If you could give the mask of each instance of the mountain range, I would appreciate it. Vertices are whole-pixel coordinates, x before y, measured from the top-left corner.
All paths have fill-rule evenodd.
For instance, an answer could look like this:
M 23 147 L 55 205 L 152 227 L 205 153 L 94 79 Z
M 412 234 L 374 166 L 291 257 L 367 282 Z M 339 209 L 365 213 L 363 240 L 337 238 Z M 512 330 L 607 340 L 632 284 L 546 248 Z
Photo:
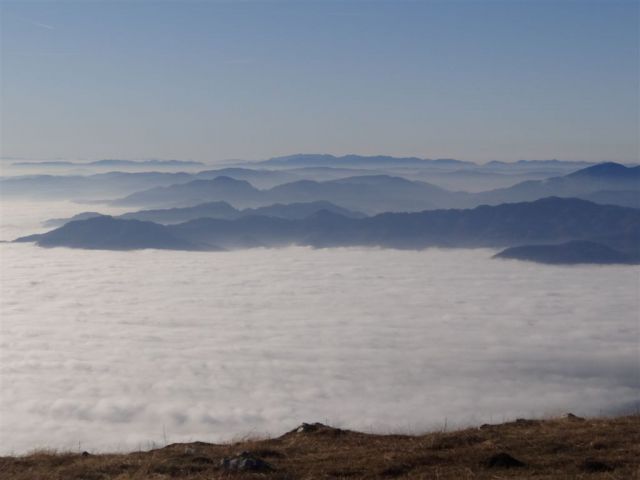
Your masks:
M 342 215 L 346 217 L 361 218 L 366 215 L 339 207 L 329 202 L 319 201 L 315 202 L 284 204 L 277 204 L 253 209 L 249 208 L 241 210 L 235 208 L 226 202 L 212 202 L 200 204 L 192 207 L 146 210 L 130 212 L 113 217 L 119 219 L 134 219 L 144 221 L 149 221 L 161 224 L 177 224 L 200 218 L 233 219 L 249 216 L 263 216 L 290 219 L 301 219 L 323 210 Z M 83 212 L 68 218 L 49 219 L 42 224 L 46 227 L 57 227 L 72 221 L 83 220 L 104 215 L 97 212 Z
M 350 155 L 336 156 L 328 154 L 318 154 L 300 153 L 277 157 L 262 161 L 245 163 L 245 165 L 258 166 L 270 168 L 317 167 L 362 168 L 373 168 L 378 170 L 382 168 L 416 168 L 447 171 L 467 169 L 490 171 L 536 170 L 551 171 L 558 173 L 565 173 L 596 164 L 592 162 L 576 161 L 564 161 L 555 159 L 545 160 L 520 160 L 513 162 L 492 161 L 482 164 L 478 164 L 474 162 L 449 158 L 432 159 L 413 157 L 397 157 L 381 155 Z
M 552 196 L 582 198 L 624 206 L 637 207 L 640 194 L 640 166 L 630 167 L 614 163 L 606 163 L 589 167 L 563 176 L 540 180 L 525 181 L 508 188 L 476 193 L 450 191 L 429 183 L 385 175 L 356 176 L 320 182 L 312 180 L 303 180 L 282 184 L 266 190 L 259 190 L 247 182 L 225 177 L 217 177 L 211 180 L 197 180 L 181 184 L 159 187 L 135 193 L 111 202 L 115 205 L 133 205 L 163 207 L 185 206 L 214 201 L 226 201 L 238 207 L 254 207 L 277 203 L 328 201 L 345 208 L 371 214 L 392 211 L 396 212 L 443 208 L 469 208 L 484 204 L 493 205 L 533 200 Z
M 401 167 L 431 167 L 450 168 L 473 167 L 478 165 L 472 162 L 453 159 L 424 159 L 416 157 L 399 157 L 376 155 L 378 156 L 370 156 L 352 155 L 337 156 L 326 154 L 294 154 L 292 155 L 277 157 L 262 161 L 252 163 L 254 164 L 266 167 L 332 167 L 355 168 L 370 167 L 368 168 Z
M 111 159 L 104 159 L 95 161 L 87 162 L 59 161 L 20 161 L 11 163 L 13 166 L 30 167 L 38 168 L 45 167 L 67 167 L 71 166 L 88 167 L 106 167 L 110 168 L 135 167 L 180 167 L 203 166 L 202 162 L 195 161 L 175 160 L 158 160 L 154 159 L 148 160 L 133 160 Z
M 185 207 L 215 201 L 225 201 L 237 208 L 259 207 L 279 203 L 296 203 L 314 201 L 327 201 L 348 209 L 373 214 L 388 211 L 415 211 L 438 208 L 468 208 L 479 205 L 533 200 L 550 196 L 576 197 L 602 203 L 636 207 L 640 205 L 640 181 L 637 168 L 613 163 L 603 163 L 549 178 L 540 172 L 516 169 L 513 173 L 497 173 L 469 167 L 439 171 L 420 168 L 396 168 L 393 174 L 385 173 L 385 169 L 367 169 L 326 167 L 309 167 L 273 170 L 234 167 L 190 173 L 182 172 L 114 172 L 89 175 L 34 175 L 0 178 L 0 194 L 4 198 L 70 199 L 154 208 Z M 447 189 L 429 180 L 452 187 L 463 186 L 472 192 Z M 511 185 L 503 188 L 479 191 L 479 186 Z
M 528 245 L 560 244 L 573 241 L 587 241 L 608 247 L 604 252 L 609 254 L 612 249 L 636 263 L 640 257 L 640 244 L 634 240 L 640 237 L 640 209 L 601 205 L 582 200 L 552 197 L 534 201 L 458 210 L 435 210 L 412 213 L 387 213 L 365 218 L 351 218 L 324 210 L 302 219 L 290 219 L 253 215 L 231 220 L 202 218 L 175 225 L 164 226 L 151 222 L 102 216 L 70 222 L 50 232 L 19 238 L 18 242 L 34 242 L 42 246 L 64 246 L 76 248 L 131 249 L 142 248 L 163 248 L 187 250 L 207 250 L 304 245 L 317 247 L 354 246 L 374 246 L 409 249 L 420 249 L 428 247 L 484 247 L 501 248 Z

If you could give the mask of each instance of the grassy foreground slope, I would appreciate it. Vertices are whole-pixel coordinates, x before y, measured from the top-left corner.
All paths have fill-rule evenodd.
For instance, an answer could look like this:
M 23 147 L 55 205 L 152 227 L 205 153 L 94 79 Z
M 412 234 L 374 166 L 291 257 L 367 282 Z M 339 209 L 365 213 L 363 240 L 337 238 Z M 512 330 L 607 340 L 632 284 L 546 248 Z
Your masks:
M 388 479 L 392 478 L 441 479 L 629 479 L 640 478 L 640 415 L 623 417 L 582 420 L 576 417 L 547 420 L 519 420 L 498 425 L 490 425 L 453 432 L 440 432 L 417 436 L 368 434 L 332 428 L 319 424 L 306 424 L 278 438 L 246 441 L 221 445 L 200 442 L 176 444 L 152 451 L 123 454 L 55 453 L 40 452 L 18 457 L 0 457 L 0 477 L 4 480 L 29 480 L 178 479 L 256 478 L 273 479 Z

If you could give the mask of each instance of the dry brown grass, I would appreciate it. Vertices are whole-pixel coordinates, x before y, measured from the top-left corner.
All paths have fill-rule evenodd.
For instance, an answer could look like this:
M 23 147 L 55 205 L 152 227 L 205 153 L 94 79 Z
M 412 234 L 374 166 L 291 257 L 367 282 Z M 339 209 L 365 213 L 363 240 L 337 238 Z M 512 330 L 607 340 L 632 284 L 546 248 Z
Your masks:
M 0 457 L 0 479 L 5 480 L 119 480 L 166 479 L 265 479 L 270 480 L 307 479 L 507 479 L 614 479 L 627 480 L 640 478 L 640 415 L 623 417 L 582 420 L 578 419 L 526 420 L 447 433 L 440 432 L 416 436 L 390 435 L 374 435 L 323 427 L 307 432 L 292 432 L 273 439 L 246 441 L 222 445 L 201 443 L 175 444 L 154 451 L 119 454 L 82 455 L 78 453 L 51 453 L 43 452 L 17 457 Z M 273 465 L 273 470 L 265 473 L 229 472 L 221 469 L 220 460 L 247 451 Z M 488 459 L 502 451 L 525 463 L 523 467 L 488 466 Z

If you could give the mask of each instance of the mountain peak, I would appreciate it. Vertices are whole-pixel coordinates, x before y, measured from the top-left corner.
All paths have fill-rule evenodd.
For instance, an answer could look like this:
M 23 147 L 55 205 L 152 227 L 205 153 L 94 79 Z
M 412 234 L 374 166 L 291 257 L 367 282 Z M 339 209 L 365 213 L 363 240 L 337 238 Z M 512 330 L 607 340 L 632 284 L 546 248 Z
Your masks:
M 571 178 L 582 177 L 596 177 L 600 178 L 607 177 L 640 178 L 640 167 L 627 167 L 621 164 L 613 162 L 605 162 L 582 169 L 568 175 L 566 176 Z
M 245 185 L 252 186 L 248 181 L 236 179 L 228 176 L 222 175 L 223 176 L 218 176 L 209 181 L 214 184 L 223 185 Z

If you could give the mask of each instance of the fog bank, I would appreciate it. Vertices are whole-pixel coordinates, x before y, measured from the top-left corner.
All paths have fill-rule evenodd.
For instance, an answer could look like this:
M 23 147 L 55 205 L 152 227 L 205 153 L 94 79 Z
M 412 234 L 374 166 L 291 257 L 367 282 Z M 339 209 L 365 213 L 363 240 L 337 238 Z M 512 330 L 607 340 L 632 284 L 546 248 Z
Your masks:
M 0 423 L 3 453 L 22 452 L 38 447 L 105 450 L 143 448 L 160 443 L 191 440 L 218 441 L 264 433 L 279 434 L 303 421 L 321 421 L 348 428 L 381 431 L 415 431 L 471 423 L 480 423 L 522 416 L 544 416 L 569 410 L 586 416 L 631 406 L 640 398 L 638 379 L 638 269 L 633 267 L 555 267 L 491 259 L 492 250 L 428 250 L 420 252 L 368 249 L 290 249 L 213 253 L 165 252 L 161 251 L 113 252 L 44 249 L 24 244 L 2 244 L 1 248 Z

